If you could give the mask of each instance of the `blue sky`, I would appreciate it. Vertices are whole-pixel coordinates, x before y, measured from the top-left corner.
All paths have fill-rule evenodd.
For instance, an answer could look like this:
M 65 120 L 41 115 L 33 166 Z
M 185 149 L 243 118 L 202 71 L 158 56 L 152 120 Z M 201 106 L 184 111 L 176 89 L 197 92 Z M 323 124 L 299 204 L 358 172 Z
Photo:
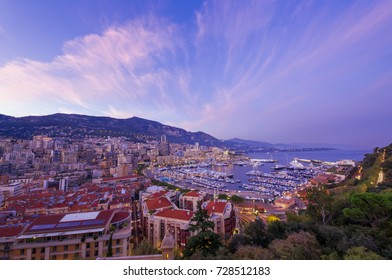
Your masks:
M 279 143 L 308 142 L 337 143 L 363 147 L 381 146 L 392 142 L 392 1 L 161 1 L 42 1 L 0 0 L 0 113 L 13 116 L 44 115 L 58 112 L 108 116 L 122 118 L 137 116 L 184 128 L 193 131 L 204 131 L 222 139 L 235 137 Z

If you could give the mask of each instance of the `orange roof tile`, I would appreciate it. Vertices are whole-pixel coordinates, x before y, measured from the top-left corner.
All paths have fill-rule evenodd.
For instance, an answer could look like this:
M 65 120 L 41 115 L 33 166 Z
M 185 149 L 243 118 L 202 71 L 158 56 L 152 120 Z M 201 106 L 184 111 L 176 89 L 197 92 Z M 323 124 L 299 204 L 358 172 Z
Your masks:
M 169 194 L 169 191 L 163 190 L 156 192 L 152 194 L 149 196 L 147 197 L 150 198 L 154 198 L 161 197 L 167 194 L 168 192 Z
M 227 202 L 215 201 L 210 201 L 206 207 L 205 208 L 210 216 L 213 213 L 224 213 L 225 209 L 227 205 Z
M 184 196 L 193 197 L 198 197 L 202 194 L 199 192 L 194 190 L 192 191 L 191 191 L 185 194 Z
M 123 211 L 115 213 L 112 220 L 111 219 L 111 223 L 115 223 L 125 220 L 129 218 L 131 214 L 130 213 L 125 211 Z
M 191 220 L 194 214 L 194 212 L 188 210 L 176 209 L 165 209 L 159 212 L 154 215 L 156 217 L 168 218 L 172 219 L 176 219 L 180 220 L 189 221 Z
M 172 203 L 165 197 L 160 197 L 151 199 L 145 201 L 148 211 L 160 209 L 170 207 L 172 206 Z
M 0 228 L 0 238 L 5 237 L 12 237 L 16 236 L 23 230 L 23 226 L 13 226 L 15 227 L 10 227 Z

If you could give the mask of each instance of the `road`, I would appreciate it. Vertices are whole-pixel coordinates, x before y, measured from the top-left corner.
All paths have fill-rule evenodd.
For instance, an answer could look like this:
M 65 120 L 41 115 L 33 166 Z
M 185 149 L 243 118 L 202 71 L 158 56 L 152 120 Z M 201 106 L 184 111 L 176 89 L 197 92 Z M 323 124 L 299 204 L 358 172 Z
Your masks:
M 379 172 L 377 181 L 376 186 L 384 181 L 384 173 L 382 169 L 381 170 L 380 172 Z M 382 164 L 385 160 L 386 150 L 384 149 L 381 161 Z

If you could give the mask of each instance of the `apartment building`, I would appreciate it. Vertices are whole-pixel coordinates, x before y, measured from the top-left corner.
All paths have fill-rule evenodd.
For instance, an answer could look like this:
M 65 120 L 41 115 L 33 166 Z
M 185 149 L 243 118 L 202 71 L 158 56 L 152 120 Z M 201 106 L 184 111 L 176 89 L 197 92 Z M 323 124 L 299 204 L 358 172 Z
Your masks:
M 106 257 L 111 239 L 113 256 L 116 257 L 126 256 L 129 254 L 131 234 L 131 212 L 118 209 L 89 212 L 63 214 L 39 216 L 26 228 L 16 226 L 0 228 L 0 258 L 18 260 L 37 260 L 35 259 L 48 260 L 95 259 L 99 257 Z
M 184 248 L 189 238 L 197 233 L 189 230 L 194 214 L 197 210 L 197 202 L 204 200 L 206 193 L 198 191 L 191 191 L 185 194 L 180 195 L 178 200 L 179 208 L 172 200 L 177 197 L 160 188 L 151 188 L 156 192 L 145 193 L 140 196 L 142 200 L 141 202 L 142 226 L 144 236 L 156 247 L 160 247 L 165 234 L 169 233 L 173 236 L 176 248 Z M 225 236 L 233 234 L 235 227 L 235 215 L 234 208 L 230 202 L 223 200 L 218 201 L 207 201 L 202 204 L 202 207 L 207 210 L 211 220 L 215 223 L 214 230 L 215 233 Z

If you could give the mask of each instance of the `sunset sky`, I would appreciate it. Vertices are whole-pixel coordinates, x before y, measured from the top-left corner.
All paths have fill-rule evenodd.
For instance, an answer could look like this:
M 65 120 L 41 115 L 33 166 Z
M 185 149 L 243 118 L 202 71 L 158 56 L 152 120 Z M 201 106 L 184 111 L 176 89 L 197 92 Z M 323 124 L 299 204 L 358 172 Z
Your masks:
M 0 114 L 15 116 L 44 115 L 60 112 L 124 118 L 138 116 L 193 131 L 203 131 L 223 140 L 234 137 L 278 143 L 310 142 L 347 144 L 359 147 L 383 146 L 392 142 L 392 1 L 146 1 L 122 1 L 70 0 L 58 1 L 0 0 Z

